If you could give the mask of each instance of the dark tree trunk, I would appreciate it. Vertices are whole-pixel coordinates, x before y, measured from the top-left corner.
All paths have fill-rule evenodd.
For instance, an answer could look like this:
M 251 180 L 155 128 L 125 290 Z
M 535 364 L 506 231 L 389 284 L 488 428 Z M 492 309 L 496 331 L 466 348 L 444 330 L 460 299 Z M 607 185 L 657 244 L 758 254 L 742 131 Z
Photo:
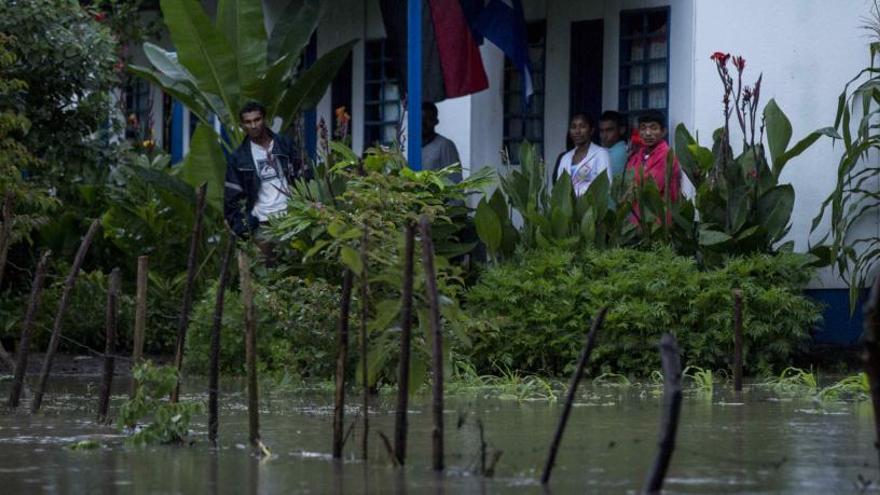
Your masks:
M 663 408 L 660 427 L 660 436 L 658 444 L 658 452 L 647 477 L 644 492 L 650 494 L 660 494 L 663 484 L 675 447 L 675 443 L 680 414 L 682 398 L 682 390 L 681 386 L 682 374 L 679 350 L 675 338 L 669 333 L 663 335 L 660 342 L 660 350 L 664 380 Z
M 220 347 L 225 290 L 229 282 L 231 260 L 235 250 L 235 237 L 230 233 L 221 264 L 221 268 L 215 302 L 211 333 L 210 350 L 209 384 L 208 388 L 209 396 L 208 406 L 209 420 L 208 424 L 209 434 L 209 439 L 215 446 L 219 425 L 219 409 L 218 405 L 219 387 Z
M 119 268 L 114 268 L 109 277 L 106 305 L 105 324 L 105 339 L 104 366 L 98 406 L 97 418 L 98 422 L 106 422 L 108 418 L 109 405 L 115 364 L 116 340 L 117 332 L 118 301 L 120 292 L 121 280 Z
M 429 219 L 423 215 L 420 219 L 420 234 L 422 239 L 423 261 L 426 284 L 426 294 L 429 307 L 430 318 L 429 322 L 432 338 L 432 400 L 433 404 L 432 457 L 432 466 L 435 471 L 442 471 L 444 467 L 444 442 L 443 405 L 444 401 L 442 332 L 438 291 L 434 261 L 434 250 Z
M 349 320 L 353 281 L 353 273 L 350 269 L 346 269 L 343 278 L 338 329 L 338 343 L 335 380 L 334 420 L 332 454 L 335 459 L 341 458 L 345 439 L 344 416 L 346 369 L 346 364 L 348 357 L 349 333 Z

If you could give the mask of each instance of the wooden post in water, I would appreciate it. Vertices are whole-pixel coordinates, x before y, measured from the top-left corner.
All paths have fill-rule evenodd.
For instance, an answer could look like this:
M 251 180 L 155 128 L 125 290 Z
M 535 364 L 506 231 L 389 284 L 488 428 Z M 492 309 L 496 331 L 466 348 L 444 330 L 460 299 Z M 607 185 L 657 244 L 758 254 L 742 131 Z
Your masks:
M 661 418 L 658 451 L 645 483 L 644 493 L 653 495 L 661 493 L 663 482 L 667 472 L 675 446 L 675 442 L 681 407 L 682 397 L 682 389 L 681 385 L 682 373 L 679 348 L 674 337 L 667 333 L 662 336 L 659 347 L 661 356 L 664 381 L 663 408 Z
M 208 427 L 209 433 L 209 439 L 215 446 L 219 425 L 219 406 L 218 402 L 219 388 L 220 349 L 225 290 L 230 278 L 230 268 L 231 260 L 235 250 L 236 241 L 233 233 L 230 232 L 226 248 L 223 255 L 216 297 L 212 324 L 210 344 L 209 391 L 208 411 L 209 415 Z
M 334 415 L 332 455 L 335 460 L 341 458 L 345 437 L 344 416 L 346 363 L 348 358 L 349 332 L 349 320 L 353 281 L 353 273 L 350 269 L 346 269 L 343 276 L 343 282 L 341 294 L 340 311 L 337 340 L 338 340 L 335 380 Z
M 571 378 L 564 406 L 550 447 L 541 478 L 541 484 L 546 485 L 549 481 L 565 428 L 576 396 L 576 392 L 595 343 L 596 337 L 604 322 L 608 309 L 607 307 L 602 307 L 594 318 L 589 332 L 587 336 L 575 370 Z
M 119 268 L 115 268 L 110 272 L 106 301 L 104 366 L 98 406 L 97 422 L 105 422 L 108 417 L 109 406 L 115 363 L 118 300 L 120 291 L 121 279 Z
M 880 459 L 880 275 L 878 275 L 874 282 L 867 302 L 864 308 L 864 324 L 862 357 L 866 374 L 868 378 L 869 386 L 874 414 L 875 438 L 874 445 Z
M 368 237 L 367 225 L 363 225 L 364 230 L 360 247 L 360 257 L 362 266 L 361 273 L 360 300 L 360 344 L 362 384 L 362 418 L 363 432 L 361 440 L 361 451 L 362 459 L 366 461 L 368 457 L 369 419 L 369 395 L 368 362 L 368 335 L 367 322 L 369 315 L 368 297 L 369 298 L 368 261 L 367 251 Z
M 413 294 L 413 273 L 415 226 L 411 223 L 407 223 L 405 230 L 405 247 L 403 263 L 403 285 L 401 293 L 401 332 L 400 351 L 398 371 L 398 390 L 395 420 L 394 455 L 399 465 L 405 465 L 408 423 L 407 414 L 409 390 L 409 383 Z
M 198 266 L 197 260 L 206 201 L 207 183 L 203 183 L 197 190 L 196 199 L 196 211 L 187 264 L 187 274 L 178 322 L 178 328 L 174 362 L 178 375 L 177 383 L 171 393 L 171 402 L 175 403 L 179 400 L 180 386 L 180 375 L 182 370 L 186 336 L 189 322 L 189 316 L 192 304 L 192 297 L 196 273 Z
M 27 370 L 30 339 L 34 323 L 41 299 L 40 295 L 42 290 L 49 259 L 51 255 L 51 250 L 45 250 L 41 256 L 36 268 L 28 305 L 22 326 L 21 335 L 16 355 L 13 384 L 10 393 L 8 404 L 11 409 L 18 407 L 24 385 L 24 378 Z
M 742 316 L 742 291 L 739 289 L 733 289 L 734 303 L 734 388 L 736 392 L 741 392 L 743 387 L 743 339 Z
M 260 439 L 259 428 L 259 409 L 256 348 L 256 325 L 249 259 L 243 251 L 238 252 L 238 261 L 241 289 L 244 308 L 247 380 L 249 429 L 249 437 L 252 447 L 260 453 L 266 453 Z
M 60 343 L 63 320 L 78 273 L 81 268 L 90 245 L 101 224 L 96 218 L 92 223 L 79 247 L 64 285 L 53 324 L 52 334 L 50 340 L 41 369 L 38 384 L 31 407 L 33 414 L 39 411 L 48 381 L 54 356 Z
M 145 336 L 147 301 L 148 267 L 149 256 L 139 256 L 137 260 L 136 301 L 133 343 L 132 360 L 131 366 L 133 370 L 142 361 Z M 139 384 L 132 376 L 130 395 L 133 399 L 137 391 Z
M 430 221 L 427 216 L 422 215 L 419 224 L 423 254 L 423 264 L 426 282 L 426 295 L 429 307 L 430 325 L 432 340 L 432 399 L 433 404 L 432 459 L 432 466 L 435 471 L 442 471 L 444 467 L 444 444 L 443 405 L 444 401 L 442 333 L 438 292 L 434 260 L 434 249 L 431 234 L 431 228 Z

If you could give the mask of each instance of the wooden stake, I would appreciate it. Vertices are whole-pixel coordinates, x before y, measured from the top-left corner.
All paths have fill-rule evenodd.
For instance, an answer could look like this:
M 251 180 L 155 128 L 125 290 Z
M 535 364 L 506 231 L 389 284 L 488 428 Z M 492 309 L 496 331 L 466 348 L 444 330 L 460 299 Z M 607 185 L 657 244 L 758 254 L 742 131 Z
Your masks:
M 24 378 L 27 370 L 30 341 L 34 323 L 39 307 L 41 298 L 40 296 L 43 286 L 49 259 L 51 255 L 51 250 L 46 250 L 41 256 L 35 271 L 29 302 L 22 326 L 20 341 L 17 350 L 13 384 L 10 394 L 8 404 L 11 409 L 18 407 L 24 385 Z
M 148 267 L 148 256 L 139 256 L 137 262 L 136 297 L 136 304 L 134 328 L 132 360 L 132 369 L 140 364 L 143 355 L 143 351 L 145 336 L 147 301 Z M 138 384 L 136 380 L 132 377 L 130 396 L 133 398 L 137 392 Z
M 109 406 L 115 363 L 118 300 L 120 291 L 121 281 L 120 270 L 114 267 L 109 276 L 106 304 L 105 323 L 105 340 L 104 367 L 99 399 L 97 418 L 98 422 L 105 422 L 108 417 Z
M 369 390 L 368 367 L 368 339 L 367 322 L 369 315 L 369 307 L 368 303 L 369 291 L 367 246 L 368 242 L 368 231 L 365 225 L 360 247 L 360 256 L 362 265 L 360 295 L 360 344 L 362 383 L 362 417 L 363 433 L 361 439 L 361 453 L 363 461 L 368 459 L 369 421 Z
M 608 308 L 603 306 L 595 317 L 592 323 L 591 328 L 587 336 L 575 370 L 571 378 L 566 399 L 560 419 L 555 432 L 541 478 L 541 483 L 545 485 L 549 482 L 551 474 L 562 438 L 576 395 L 579 382 L 580 382 L 592 351 L 595 345 L 596 336 L 604 323 Z
M 100 222 L 96 219 L 92 223 L 77 252 L 69 273 L 66 279 L 53 324 L 52 334 L 42 366 L 37 387 L 32 404 L 32 412 L 35 413 L 39 411 L 48 381 L 54 356 L 60 343 L 64 315 L 66 311 L 76 280 L 92 240 L 100 227 Z
M 733 289 L 734 303 L 734 388 L 736 392 L 741 392 L 743 387 L 743 340 L 742 317 L 742 291 L 739 289 Z
M 343 278 L 337 339 L 338 343 L 336 366 L 335 384 L 334 420 L 332 454 L 333 458 L 338 459 L 342 457 L 342 452 L 345 440 L 344 414 L 346 365 L 348 353 L 349 327 L 349 320 L 353 280 L 353 273 L 350 269 L 346 269 Z
M 405 228 L 405 247 L 403 263 L 403 285 L 401 293 L 402 300 L 400 353 L 398 369 L 398 390 L 395 420 L 394 455 L 399 465 L 405 465 L 408 423 L 407 412 L 408 407 L 411 342 L 412 311 L 413 295 L 413 269 L 415 226 L 409 222 Z
M 171 402 L 175 403 L 179 400 L 180 386 L 180 376 L 182 369 L 186 337 L 189 321 L 189 315 L 192 303 L 192 296 L 197 268 L 197 260 L 206 201 L 206 195 L 207 183 L 203 183 L 197 190 L 196 199 L 196 212 L 187 264 L 187 275 L 178 322 L 178 328 L 174 364 L 178 372 L 178 380 L 171 394 Z
M 242 296 L 244 308 L 246 357 L 249 425 L 249 437 L 252 447 L 261 455 L 267 455 L 268 451 L 261 442 L 259 431 L 259 407 L 257 370 L 256 325 L 252 286 L 251 282 L 250 263 L 246 253 L 239 251 L 238 256 L 238 262 Z
M 661 356 L 664 381 L 663 410 L 661 416 L 660 433 L 658 445 L 659 449 L 652 467 L 647 477 L 644 492 L 648 494 L 658 494 L 662 491 L 663 482 L 667 472 L 675 446 L 675 442 L 681 407 L 682 397 L 682 390 L 681 386 L 682 374 L 679 349 L 675 339 L 672 335 L 667 333 L 662 336 L 659 347 Z
M 432 400 L 433 404 L 432 457 L 432 466 L 435 471 L 442 471 L 444 467 L 444 445 L 443 438 L 444 434 L 443 415 L 443 364 L 442 333 L 438 292 L 434 260 L 434 249 L 431 234 L 430 221 L 427 216 L 421 215 L 419 229 L 422 240 L 423 262 L 426 284 L 426 294 L 429 307 L 430 318 L 429 322 L 432 336 Z
M 215 446 L 219 425 L 219 408 L 218 404 L 219 386 L 220 346 L 225 289 L 228 284 L 230 276 L 229 270 L 232 257 L 235 250 L 235 236 L 230 233 L 221 263 L 221 268 L 216 296 L 211 333 L 210 350 L 209 382 L 208 391 L 209 399 L 208 404 L 209 422 L 208 420 L 209 439 Z
M 9 191 L 5 196 L 2 208 L 2 226 L 0 226 L 0 287 L 1 289 L 4 276 L 6 262 L 8 254 L 8 249 L 12 242 L 13 213 L 14 201 L 15 196 L 13 192 Z
M 875 440 L 874 445 L 880 459 L 880 274 L 874 281 L 867 303 L 864 308 L 864 324 L 862 357 L 866 374 L 868 378 L 869 386 L 874 414 Z

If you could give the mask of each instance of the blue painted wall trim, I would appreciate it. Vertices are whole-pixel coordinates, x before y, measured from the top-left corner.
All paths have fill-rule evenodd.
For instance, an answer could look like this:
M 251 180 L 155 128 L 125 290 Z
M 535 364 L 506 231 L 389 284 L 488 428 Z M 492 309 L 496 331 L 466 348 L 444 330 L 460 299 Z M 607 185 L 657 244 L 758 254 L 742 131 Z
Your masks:
M 171 133 L 171 163 L 175 164 L 181 161 L 183 158 L 184 142 L 183 144 L 184 106 L 178 101 L 174 99 L 172 106 Z
M 410 168 L 417 171 L 422 169 L 421 156 L 422 140 L 421 133 L 422 67 L 422 35 L 421 31 L 422 7 L 422 0 L 408 0 L 407 5 L 408 9 L 407 26 L 407 109 L 408 117 L 407 126 L 408 132 L 407 157 Z
M 821 303 L 825 306 L 823 313 L 823 320 L 817 328 L 812 341 L 817 344 L 856 345 L 863 329 L 863 297 L 859 302 L 854 312 L 850 316 L 849 303 L 849 289 L 811 289 L 805 291 L 806 295 Z

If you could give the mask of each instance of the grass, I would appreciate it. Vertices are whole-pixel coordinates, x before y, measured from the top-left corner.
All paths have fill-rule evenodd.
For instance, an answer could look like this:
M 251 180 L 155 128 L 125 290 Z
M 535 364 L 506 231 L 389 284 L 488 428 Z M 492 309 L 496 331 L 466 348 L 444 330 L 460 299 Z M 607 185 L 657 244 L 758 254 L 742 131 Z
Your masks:
M 471 364 L 467 362 L 461 361 L 454 364 L 452 378 L 447 384 L 446 392 L 452 395 L 461 394 L 483 393 L 489 397 L 494 397 L 502 400 L 529 401 L 546 401 L 553 402 L 558 399 L 559 384 L 555 383 L 549 379 L 535 375 L 523 374 L 518 371 L 496 365 L 498 375 L 479 375 Z

